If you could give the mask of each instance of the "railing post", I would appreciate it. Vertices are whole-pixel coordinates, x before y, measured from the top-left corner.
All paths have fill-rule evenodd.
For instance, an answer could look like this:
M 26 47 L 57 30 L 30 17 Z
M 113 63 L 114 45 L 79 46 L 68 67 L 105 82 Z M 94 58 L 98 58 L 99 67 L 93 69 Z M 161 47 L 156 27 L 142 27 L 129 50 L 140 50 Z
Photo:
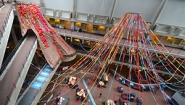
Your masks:
M 9 95 L 8 97 L 7 95 L 7 100 L 10 101 Z
M 16 84 L 14 82 L 13 84 L 14 88 L 16 88 Z
M 6 25 L 6 21 L 4 21 L 5 26 Z
M 3 31 L 5 31 L 5 26 L 1 26 L 3 27 Z
M 19 77 L 21 77 L 20 71 L 19 73 L 18 71 Z
M 6 17 L 6 22 L 8 22 L 9 17 L 10 16 Z
M 1 30 L 0 33 L 3 38 L 3 34 Z
M 22 64 L 22 65 L 24 69 L 24 64 Z

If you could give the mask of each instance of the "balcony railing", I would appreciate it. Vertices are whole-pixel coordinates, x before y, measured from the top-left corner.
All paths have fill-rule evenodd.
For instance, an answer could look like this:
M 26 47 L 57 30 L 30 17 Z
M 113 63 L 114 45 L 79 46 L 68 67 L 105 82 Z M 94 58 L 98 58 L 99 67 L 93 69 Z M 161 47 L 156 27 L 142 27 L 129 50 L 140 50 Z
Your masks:
M 27 36 L 26 34 L 24 37 L 22 37 L 15 47 L 10 54 L 3 64 L 0 70 L 0 77 L 4 71 L 5 71 L 7 66 L 12 59 L 15 54 L 22 43 Z
M 13 5 L 11 5 L 11 7 L 5 11 L 3 11 L 0 15 L 1 20 L 0 23 L 1 21 L 0 26 L 0 42 L 1 42 L 1 40 L 5 31 L 5 30 L 7 26 L 8 21 L 10 16 L 11 10 L 12 12 Z M 2 15 L 1 16 L 1 14 L 2 14 Z M 1 44 L 1 43 L 0 43 L 0 44 Z
M 21 72 L 16 73 L 18 74 L 13 74 L 17 76 L 13 83 L 11 87 L 9 87 L 9 91 L 7 92 L 6 97 L 3 102 L 4 105 L 7 105 L 10 100 L 11 94 L 12 96 L 13 91 L 16 87 L 16 84 L 21 76 L 20 77 L 21 73 Z M 34 48 L 35 41 L 37 41 L 37 40 L 36 38 L 33 42 L 32 46 L 31 44 L 31 50 L 30 48 L 29 53 L 26 57 L 26 58 L 25 62 L 22 64 L 22 68 L 21 68 L 23 71 L 24 67 L 28 66 L 26 64 L 26 63 L 29 59 L 28 58 L 32 52 L 33 46 Z M 21 65 L 21 64 L 20 63 L 20 65 Z

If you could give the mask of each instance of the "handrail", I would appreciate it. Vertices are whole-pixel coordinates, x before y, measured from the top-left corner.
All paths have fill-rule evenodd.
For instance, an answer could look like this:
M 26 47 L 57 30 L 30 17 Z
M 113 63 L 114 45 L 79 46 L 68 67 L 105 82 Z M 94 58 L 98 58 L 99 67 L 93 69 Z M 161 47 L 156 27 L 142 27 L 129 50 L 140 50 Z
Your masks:
M 13 7 L 13 6 L 12 4 L 10 8 L 7 12 L 7 16 L 4 21 L 4 23 L 1 27 L 4 29 L 2 30 L 0 30 L 0 34 L 2 38 L 3 36 L 4 31 L 5 33 L 5 28 L 7 25 L 10 14 Z M 1 41 L 1 37 L 0 39 Z
M 26 34 L 25 36 L 23 36 L 17 44 L 8 57 L 3 64 L 0 70 L 0 76 L 1 76 L 3 72 L 6 68 L 10 61 L 11 61 L 17 50 L 20 46 L 24 40 L 27 36 Z
M 17 78 L 12 86 L 13 87 L 10 87 L 8 92 L 6 96 L 7 100 L 6 98 L 3 103 L 5 105 L 7 105 L 8 101 L 10 101 L 10 97 L 14 89 L 15 87 L 16 89 L 16 84 L 18 80 L 20 77 L 21 73 L 18 73 Z M 31 48 L 30 51 L 33 49 L 33 47 L 36 40 L 37 42 L 37 38 L 35 38 L 34 43 L 33 43 Z M 26 60 L 23 65 L 23 68 L 21 69 L 23 69 L 27 61 L 28 60 Z M 29 34 L 27 34 L 23 37 L 25 37 Z M 30 52 L 29 53 L 28 56 L 26 58 L 30 55 Z
M 43 69 L 39 68 L 37 69 L 40 69 L 36 71 L 29 81 L 29 82 L 29 83 L 23 86 L 21 92 L 20 90 L 20 94 L 24 93 L 24 92 L 26 89 L 31 83 L 30 82 L 32 82 L 33 82 L 34 78 L 38 75 L 41 70 L 43 70 L 46 65 L 45 63 L 42 68 Z M 18 97 L 19 98 L 21 95 Z

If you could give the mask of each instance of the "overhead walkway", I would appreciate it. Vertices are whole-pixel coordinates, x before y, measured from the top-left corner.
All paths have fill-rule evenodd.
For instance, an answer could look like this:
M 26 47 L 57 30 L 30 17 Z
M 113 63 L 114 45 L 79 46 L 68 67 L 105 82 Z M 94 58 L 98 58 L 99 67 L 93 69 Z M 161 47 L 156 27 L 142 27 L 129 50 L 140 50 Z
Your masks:
M 0 99 L 0 105 L 15 105 L 16 101 L 23 83 L 29 68 L 30 64 L 31 63 L 37 47 L 37 41 L 36 36 L 32 33 L 27 32 L 32 35 L 26 36 L 21 40 L 23 40 L 21 44 L 18 47 L 15 52 L 15 53 L 10 54 L 10 57 L 8 57 L 7 64 L 4 64 L 3 67 L 4 69 L 1 68 L 1 74 L 0 91 L 1 96 Z
M 72 38 L 76 38 L 82 39 L 82 44 L 84 41 L 85 40 L 93 41 L 98 42 L 101 38 L 105 37 L 100 35 L 94 34 L 93 34 L 82 32 L 71 31 L 66 29 L 56 28 L 54 28 L 56 31 L 57 32 L 62 36 L 64 36 L 65 40 L 69 37 Z M 158 46 L 157 49 L 153 49 L 151 45 L 147 45 L 150 51 L 153 52 L 158 52 L 159 54 L 163 52 L 164 53 L 168 55 L 168 54 L 178 57 L 185 58 L 185 50 L 180 49 L 176 48 L 168 47 L 164 47 L 166 48 L 165 50 L 162 46 Z M 122 42 L 127 40 L 125 39 L 123 39 Z M 71 43 L 72 41 L 72 40 L 71 38 Z M 154 45 L 153 45 L 154 47 L 156 46 Z
M 53 69 L 47 64 L 38 74 L 27 89 L 26 89 L 22 95 L 18 100 L 16 104 L 17 105 L 36 105 L 38 102 L 44 91 L 42 90 L 45 90 L 49 83 L 56 71 L 61 62 L 59 62 L 59 64 Z
M 0 49 L 1 53 L 0 60 L 0 68 L 3 60 L 3 59 L 6 49 L 8 41 L 10 34 L 10 33 L 12 26 L 14 18 L 14 14 L 12 9 L 12 5 L 10 4 L 5 4 L 2 8 L 1 6 L 0 13 Z

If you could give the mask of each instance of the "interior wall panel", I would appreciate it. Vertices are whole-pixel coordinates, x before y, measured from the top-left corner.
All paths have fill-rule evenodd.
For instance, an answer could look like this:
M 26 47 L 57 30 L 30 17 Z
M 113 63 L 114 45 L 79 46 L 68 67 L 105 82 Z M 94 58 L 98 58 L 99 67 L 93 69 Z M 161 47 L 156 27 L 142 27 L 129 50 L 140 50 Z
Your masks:
M 113 16 L 114 17 L 120 18 L 121 17 L 126 13 L 128 12 L 132 12 L 141 13 L 145 21 L 150 22 L 154 21 L 153 20 L 154 15 L 155 16 L 162 1 L 163 0 L 117 0 L 115 7 L 115 10 Z
M 16 1 L 20 2 L 18 1 L 23 2 L 30 2 L 38 5 L 39 3 L 40 5 L 40 0 L 16 0 Z M 9 0 L 5 0 L 5 2 L 7 1 Z
M 168 0 L 158 19 L 157 22 L 158 23 L 160 23 L 164 24 L 176 26 L 185 27 L 185 0 Z
M 91 14 L 106 16 L 109 16 L 111 12 L 111 8 L 113 4 L 113 1 L 115 0 L 77 0 L 77 12 Z
M 73 11 L 73 0 L 43 0 L 43 2 L 46 8 L 48 8 L 58 10 L 71 11 Z

